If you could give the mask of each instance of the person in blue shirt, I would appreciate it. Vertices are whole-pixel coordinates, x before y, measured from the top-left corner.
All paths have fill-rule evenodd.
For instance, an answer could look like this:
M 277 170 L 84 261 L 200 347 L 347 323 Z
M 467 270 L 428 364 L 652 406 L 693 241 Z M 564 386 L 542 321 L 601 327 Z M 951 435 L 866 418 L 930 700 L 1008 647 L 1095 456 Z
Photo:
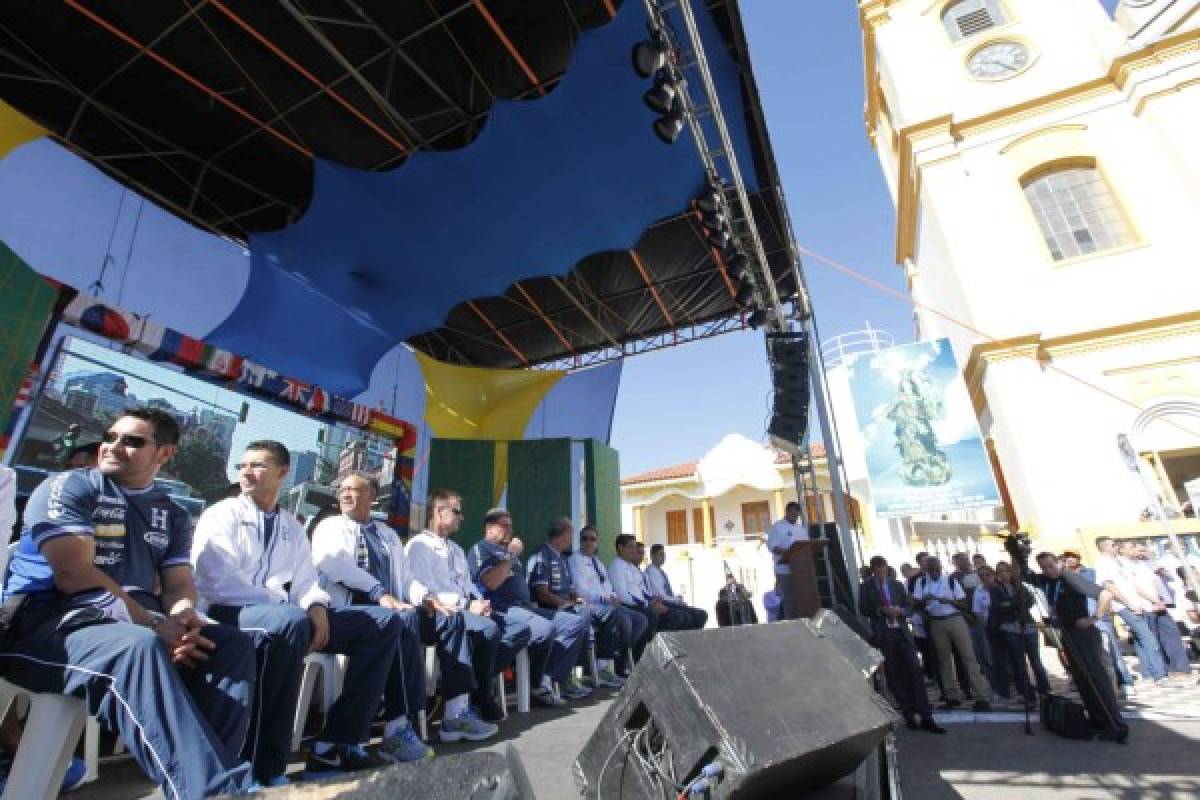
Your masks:
M 528 630 L 533 694 L 543 705 L 556 706 L 565 705 L 565 699 L 581 699 L 591 693 L 571 680 L 571 673 L 587 641 L 588 622 L 580 616 L 550 609 L 539 608 L 533 602 L 520 560 L 507 550 L 512 534 L 512 517 L 504 508 L 493 508 L 484 517 L 484 539 L 474 544 L 466 556 L 471 576 L 491 605 L 493 618 L 502 626 L 502 641 L 522 629 Z
M 554 521 L 548 531 L 546 541 L 528 561 L 528 582 L 536 601 L 541 607 L 556 610 L 570 611 L 586 619 L 595 632 L 597 652 L 603 655 L 623 652 L 625 644 L 621 637 L 622 616 L 612 604 L 591 604 L 576 589 L 567 559 L 574 542 L 574 526 L 569 518 L 561 517 Z
M 191 539 L 188 514 L 153 484 L 159 469 L 174 456 L 180 436 L 178 423 L 159 409 L 133 409 L 120 416 L 104 435 L 97 468 L 70 471 L 51 476 L 33 492 L 26 509 L 26 523 L 4 587 L 4 608 L 16 614 L 0 658 L 7 680 L 35 692 L 59 692 L 84 698 L 102 726 L 118 733 L 143 771 L 160 785 L 167 800 L 198 798 L 246 790 L 254 784 L 249 765 L 238 758 L 248 732 L 251 699 L 256 683 L 256 652 L 263 636 L 216 624 L 199 614 L 189 555 Z

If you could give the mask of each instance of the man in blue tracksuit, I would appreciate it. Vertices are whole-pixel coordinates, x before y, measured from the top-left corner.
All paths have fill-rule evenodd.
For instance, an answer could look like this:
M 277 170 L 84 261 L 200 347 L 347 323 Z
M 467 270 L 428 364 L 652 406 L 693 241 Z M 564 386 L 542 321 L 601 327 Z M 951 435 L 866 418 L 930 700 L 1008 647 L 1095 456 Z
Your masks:
M 255 748 L 245 754 L 252 759 L 255 776 L 265 786 L 285 785 L 292 725 L 307 653 L 347 654 L 348 664 L 343 689 L 327 716 L 325 725 L 306 763 L 306 776 L 317 777 L 379 766 L 390 762 L 363 748 L 382 698 L 385 684 L 405 632 L 399 616 L 380 606 L 349 606 L 331 609 L 331 596 L 321 588 L 303 528 L 293 514 L 278 507 L 278 495 L 290 464 L 290 453 L 280 442 L 265 440 L 248 443 L 243 462 L 238 465 L 243 494 L 208 507 L 196 525 L 191 554 L 200 601 L 213 618 L 249 630 L 264 630 L 271 638 L 255 703 Z
M 502 641 L 511 637 L 515 631 L 528 630 L 531 668 L 530 680 L 535 698 L 547 706 L 562 706 L 566 699 L 579 699 L 591 693 L 572 686 L 568 679 L 587 641 L 588 621 L 581 616 L 537 607 L 532 600 L 520 561 L 508 551 L 507 546 L 512 537 L 512 517 L 504 508 L 493 508 L 484 516 L 485 538 L 473 545 L 467 556 L 471 576 L 491 605 L 494 619 L 502 626 Z M 559 693 L 554 692 L 554 683 L 562 687 Z
M 97 468 L 74 470 L 51 476 L 32 494 L 25 513 L 26 524 L 4 588 L 5 608 L 16 613 L 7 645 L 0 654 L 0 664 L 9 680 L 32 691 L 57 692 L 83 697 L 104 727 L 116 731 L 146 774 L 159 783 L 167 800 L 199 798 L 250 788 L 253 777 L 239 755 L 246 740 L 256 675 L 256 646 L 264 637 L 213 623 L 197 613 L 191 565 L 189 515 L 153 484 L 159 468 L 175 454 L 180 434 L 176 420 L 159 409 L 133 409 L 118 418 L 104 435 Z
M 595 632 L 597 651 L 604 654 L 620 652 L 626 644 L 621 639 L 622 616 L 613 605 L 589 603 L 577 590 L 568 562 L 568 555 L 573 546 L 574 528 L 570 519 L 563 517 L 555 520 L 547 533 L 546 541 L 530 559 L 527 566 L 529 586 L 537 603 L 543 608 L 573 612 L 586 620 Z M 574 691 L 583 688 L 572 678 L 568 678 L 568 686 Z

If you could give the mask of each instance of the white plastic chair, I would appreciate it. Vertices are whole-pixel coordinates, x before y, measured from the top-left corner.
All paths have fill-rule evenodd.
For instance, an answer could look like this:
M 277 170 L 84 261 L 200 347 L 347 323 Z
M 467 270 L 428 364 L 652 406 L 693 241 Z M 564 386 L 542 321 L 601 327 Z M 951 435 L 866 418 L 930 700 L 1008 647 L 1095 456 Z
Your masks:
M 517 697 L 517 713 L 528 713 L 530 709 L 530 660 L 528 650 L 523 649 L 516 654 L 514 665 L 515 669 L 515 681 Z M 503 673 L 496 675 L 496 696 L 497 702 L 507 719 L 507 700 Z
M 312 702 L 318 676 L 321 680 L 320 708 L 323 714 L 327 714 L 341 692 L 345 674 L 346 656 L 321 653 L 309 653 L 304 660 L 304 670 L 296 708 L 292 735 L 291 748 L 293 752 L 298 749 L 303 735 L 304 725 Z
M 7 714 L 14 702 L 27 703 L 29 708 L 22 737 L 1 800 L 52 800 L 58 796 L 63 778 L 81 734 L 86 732 L 85 749 L 86 772 L 84 781 L 94 781 L 97 777 L 99 726 L 97 721 L 87 715 L 84 700 L 63 694 L 30 692 L 0 678 L 0 718 Z

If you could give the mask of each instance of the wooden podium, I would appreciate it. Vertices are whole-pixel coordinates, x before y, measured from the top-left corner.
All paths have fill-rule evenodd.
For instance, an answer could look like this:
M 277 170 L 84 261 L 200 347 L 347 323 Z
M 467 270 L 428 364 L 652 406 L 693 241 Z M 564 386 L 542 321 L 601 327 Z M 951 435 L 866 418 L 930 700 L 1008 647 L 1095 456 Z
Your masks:
M 790 567 L 791 587 L 798 617 L 813 617 L 821 607 L 821 603 L 817 577 L 816 559 L 821 557 L 828 542 L 824 539 L 795 541 L 781 557 Z

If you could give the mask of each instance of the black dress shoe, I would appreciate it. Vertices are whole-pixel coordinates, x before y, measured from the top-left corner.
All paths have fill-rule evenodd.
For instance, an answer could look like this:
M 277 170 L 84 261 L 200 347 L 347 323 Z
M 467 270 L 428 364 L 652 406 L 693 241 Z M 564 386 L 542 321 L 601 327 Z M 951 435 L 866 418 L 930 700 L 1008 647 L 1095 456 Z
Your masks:
M 992 710 L 991 704 L 987 701 L 983 700 L 977 700 L 972 707 L 973 711 L 980 712 L 987 712 Z
M 493 697 L 481 698 L 476 704 L 480 717 L 485 721 L 494 723 L 502 721 L 505 717 L 504 713 Z
M 932 717 L 926 717 L 920 721 L 919 729 L 928 732 L 938 734 L 943 734 L 947 733 L 946 729 L 937 724 Z

